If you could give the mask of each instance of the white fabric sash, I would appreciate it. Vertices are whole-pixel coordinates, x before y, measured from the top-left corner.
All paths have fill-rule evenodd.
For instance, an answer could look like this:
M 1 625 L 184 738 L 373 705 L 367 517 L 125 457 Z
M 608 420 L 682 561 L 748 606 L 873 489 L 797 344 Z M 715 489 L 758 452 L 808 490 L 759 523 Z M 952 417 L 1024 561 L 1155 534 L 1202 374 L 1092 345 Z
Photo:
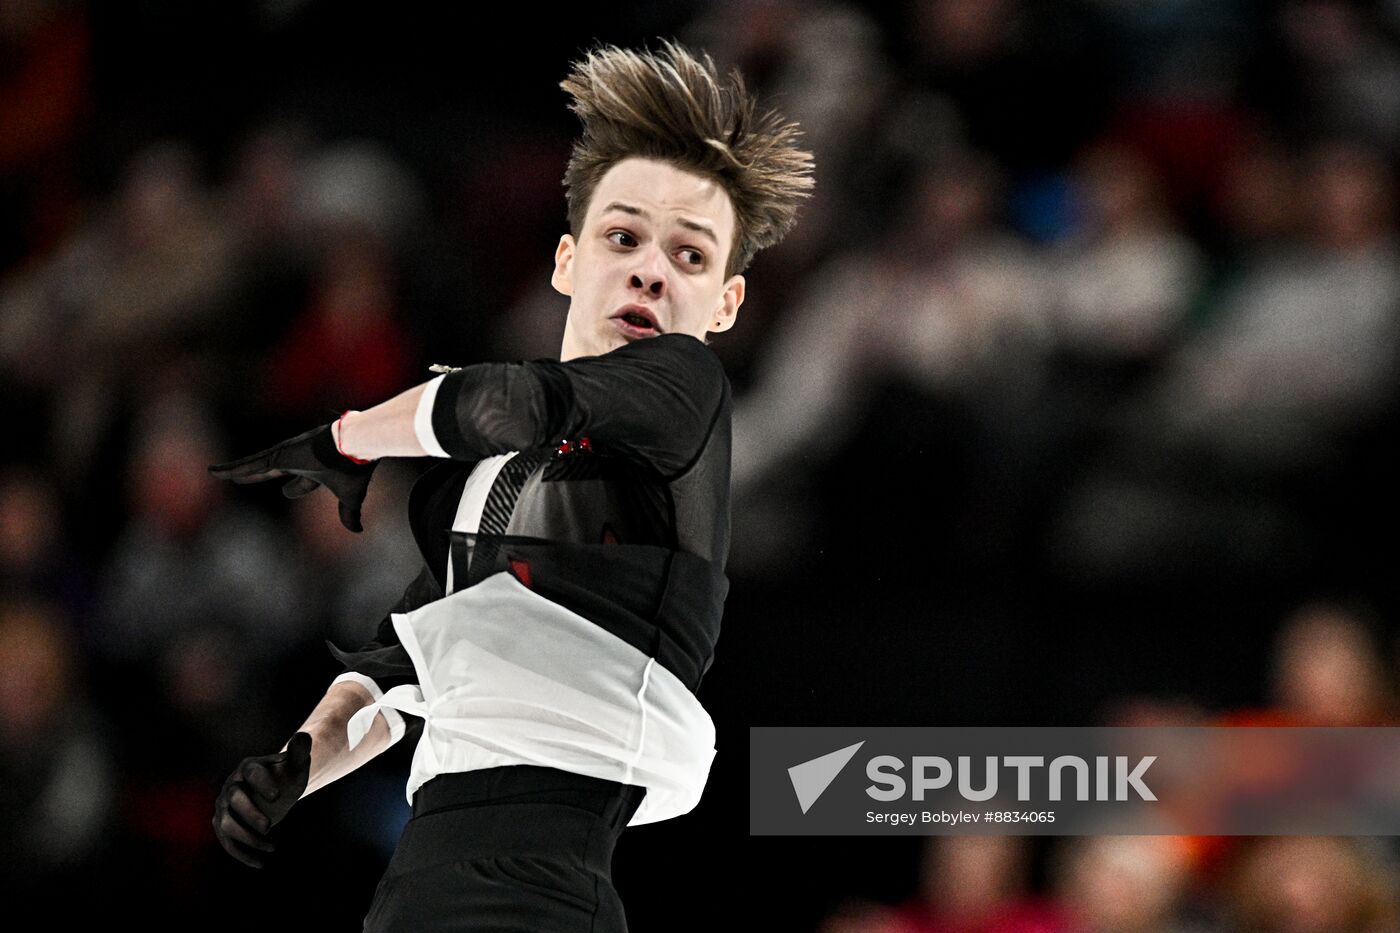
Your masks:
M 526 587 L 505 571 L 411 612 L 392 614 L 393 624 L 419 675 L 419 684 L 395 687 L 351 718 L 347 731 L 352 748 L 360 742 L 381 706 L 423 717 L 426 725 L 414 755 L 407 791 L 409 802 L 419 786 L 436 775 L 525 762 L 647 788 L 647 794 L 628 825 L 642 825 L 687 813 L 699 802 L 715 752 L 713 722 L 696 697 L 665 666 L 602 628 Z

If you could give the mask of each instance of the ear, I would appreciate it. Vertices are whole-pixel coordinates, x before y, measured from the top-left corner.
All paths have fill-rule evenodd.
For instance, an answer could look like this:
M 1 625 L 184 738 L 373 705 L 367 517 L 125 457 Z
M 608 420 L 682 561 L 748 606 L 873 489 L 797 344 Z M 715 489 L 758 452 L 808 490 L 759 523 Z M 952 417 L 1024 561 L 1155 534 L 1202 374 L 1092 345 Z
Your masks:
M 726 331 L 733 326 L 737 318 L 738 310 L 744 299 L 745 293 L 746 281 L 742 275 L 736 274 L 726 282 L 721 298 L 721 302 L 707 328 L 711 332 L 716 333 Z
M 573 287 L 571 277 L 571 265 L 576 251 L 577 245 L 572 235 L 566 233 L 561 238 L 557 247 L 554 259 L 555 265 L 551 280 L 552 284 L 556 291 L 565 296 L 573 296 Z

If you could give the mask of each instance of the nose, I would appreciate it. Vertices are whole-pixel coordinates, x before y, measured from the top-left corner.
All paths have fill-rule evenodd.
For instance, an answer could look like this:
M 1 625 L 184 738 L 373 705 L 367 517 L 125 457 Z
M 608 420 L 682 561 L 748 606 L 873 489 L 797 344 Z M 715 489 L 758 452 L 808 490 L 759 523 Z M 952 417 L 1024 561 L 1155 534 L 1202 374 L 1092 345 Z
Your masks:
M 633 288 L 645 290 L 654 298 L 662 298 L 665 294 L 667 284 L 663 256 L 660 250 L 650 249 L 639 252 L 637 264 L 629 274 L 629 285 Z

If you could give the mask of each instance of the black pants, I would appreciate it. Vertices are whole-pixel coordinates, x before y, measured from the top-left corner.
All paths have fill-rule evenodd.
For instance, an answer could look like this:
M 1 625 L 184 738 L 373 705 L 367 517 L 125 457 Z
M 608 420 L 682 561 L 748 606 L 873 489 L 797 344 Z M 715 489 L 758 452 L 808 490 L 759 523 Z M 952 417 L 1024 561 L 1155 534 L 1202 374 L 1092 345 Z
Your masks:
M 424 784 L 414 796 L 413 811 L 376 893 L 363 928 L 366 933 L 443 933 L 465 931 L 484 933 L 626 933 L 625 911 L 611 880 L 611 858 L 616 841 L 645 795 L 645 788 L 535 766 L 509 766 L 439 776 Z

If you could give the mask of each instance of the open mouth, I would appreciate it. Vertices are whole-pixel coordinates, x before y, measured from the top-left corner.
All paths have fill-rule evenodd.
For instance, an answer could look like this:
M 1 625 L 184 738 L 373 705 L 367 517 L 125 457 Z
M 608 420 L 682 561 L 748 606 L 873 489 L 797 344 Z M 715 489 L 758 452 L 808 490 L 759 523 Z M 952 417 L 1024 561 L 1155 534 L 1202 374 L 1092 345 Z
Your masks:
M 616 315 L 613 319 L 624 334 L 630 337 L 646 337 L 655 336 L 661 333 L 660 329 L 655 325 L 650 317 L 644 311 L 633 308 Z

